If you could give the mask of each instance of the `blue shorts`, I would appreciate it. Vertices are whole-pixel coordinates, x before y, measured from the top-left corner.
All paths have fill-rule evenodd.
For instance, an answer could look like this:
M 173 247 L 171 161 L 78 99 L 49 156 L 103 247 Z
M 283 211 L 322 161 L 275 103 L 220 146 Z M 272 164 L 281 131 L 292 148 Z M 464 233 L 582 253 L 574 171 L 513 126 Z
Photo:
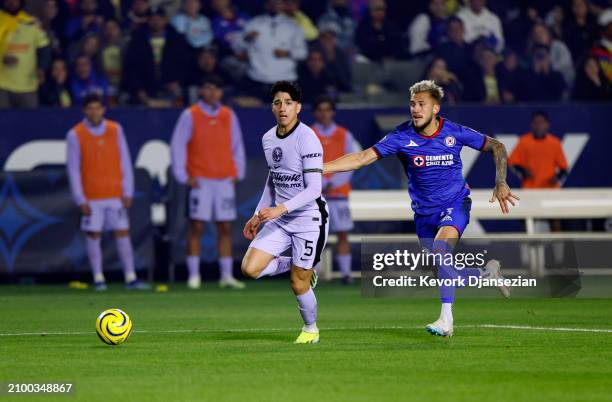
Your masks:
M 416 226 L 416 233 L 421 243 L 421 246 L 430 249 L 434 238 L 435 238 L 439 228 L 445 226 L 451 226 L 458 230 L 459 236 L 462 235 L 469 222 L 472 201 L 468 196 L 447 206 L 440 208 L 439 212 L 425 215 L 415 213 L 414 219 Z

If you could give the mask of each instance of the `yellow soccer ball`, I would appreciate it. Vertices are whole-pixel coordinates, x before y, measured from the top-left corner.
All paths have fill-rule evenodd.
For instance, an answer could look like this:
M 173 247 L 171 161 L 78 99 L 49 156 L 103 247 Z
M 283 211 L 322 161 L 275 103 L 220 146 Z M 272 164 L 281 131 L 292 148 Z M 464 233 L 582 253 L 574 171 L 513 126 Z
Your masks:
M 132 332 L 132 322 L 129 316 L 123 311 L 119 309 L 108 309 L 101 313 L 96 320 L 96 331 L 100 339 L 105 343 L 111 345 L 117 345 L 126 341 Z

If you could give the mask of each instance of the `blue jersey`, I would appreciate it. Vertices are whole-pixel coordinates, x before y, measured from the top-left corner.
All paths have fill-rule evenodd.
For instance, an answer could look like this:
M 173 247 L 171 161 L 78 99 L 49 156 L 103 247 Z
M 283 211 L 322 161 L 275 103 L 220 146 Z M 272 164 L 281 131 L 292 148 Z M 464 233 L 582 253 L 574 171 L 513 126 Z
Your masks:
M 426 215 L 438 212 L 441 208 L 468 196 L 470 190 L 462 174 L 462 165 L 460 154 L 463 145 L 480 151 L 486 143 L 486 136 L 474 130 L 444 119 L 440 117 L 438 130 L 431 137 L 423 136 L 415 131 L 410 120 L 398 126 L 372 147 L 381 159 L 395 154 L 401 162 L 408 178 L 408 189 L 412 202 L 412 208 L 415 213 Z

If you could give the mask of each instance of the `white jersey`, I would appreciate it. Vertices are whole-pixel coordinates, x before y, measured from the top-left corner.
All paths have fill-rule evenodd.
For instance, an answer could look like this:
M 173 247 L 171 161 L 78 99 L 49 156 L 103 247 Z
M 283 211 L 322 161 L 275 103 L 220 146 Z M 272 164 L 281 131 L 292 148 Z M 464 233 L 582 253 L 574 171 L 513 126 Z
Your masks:
M 266 159 L 270 170 L 269 183 L 274 193 L 274 204 L 277 205 L 285 203 L 305 190 L 303 174 L 313 172 L 322 174 L 323 164 L 323 151 L 322 146 L 318 138 L 311 128 L 305 124 L 299 122 L 291 132 L 283 137 L 277 136 L 277 125 L 270 129 L 262 138 L 262 143 Z M 322 196 L 292 211 L 289 207 L 289 212 L 278 219 L 280 223 L 294 224 L 308 226 L 318 226 L 324 224 L 327 216 L 325 209 L 325 202 Z

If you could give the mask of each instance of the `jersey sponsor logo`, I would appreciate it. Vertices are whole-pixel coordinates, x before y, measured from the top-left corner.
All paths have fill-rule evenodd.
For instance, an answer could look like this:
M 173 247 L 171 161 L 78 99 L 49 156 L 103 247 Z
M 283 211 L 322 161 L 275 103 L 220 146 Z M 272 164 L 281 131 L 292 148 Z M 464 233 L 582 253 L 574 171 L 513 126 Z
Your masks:
M 426 166 L 450 166 L 454 164 L 454 155 L 452 154 L 445 154 L 441 155 L 430 155 L 426 156 Z
M 303 185 L 302 179 L 302 175 L 294 173 L 290 174 L 275 172 L 271 172 L 273 183 L 275 187 L 282 188 L 301 188 Z
M 405 147 L 417 147 L 420 145 L 416 143 L 412 140 L 410 140 L 409 144 L 405 145 Z
M 322 153 L 310 153 L 312 154 L 307 154 L 302 156 L 303 159 L 310 158 L 315 158 L 322 157 Z
M 275 147 L 272 152 L 272 157 L 273 161 L 277 163 L 281 161 L 282 159 L 283 153 L 281 148 L 279 147 Z
M 413 165 L 416 167 L 445 166 L 450 166 L 454 164 L 454 154 L 444 154 L 442 155 L 418 155 L 412 156 Z
M 273 180 L 281 182 L 296 181 L 301 180 L 301 174 L 294 173 L 292 174 L 288 174 L 276 172 L 272 172 L 272 176 Z
M 449 147 L 453 147 L 456 143 L 456 141 L 455 137 L 451 136 L 447 136 L 444 141 L 445 141 L 445 145 Z

